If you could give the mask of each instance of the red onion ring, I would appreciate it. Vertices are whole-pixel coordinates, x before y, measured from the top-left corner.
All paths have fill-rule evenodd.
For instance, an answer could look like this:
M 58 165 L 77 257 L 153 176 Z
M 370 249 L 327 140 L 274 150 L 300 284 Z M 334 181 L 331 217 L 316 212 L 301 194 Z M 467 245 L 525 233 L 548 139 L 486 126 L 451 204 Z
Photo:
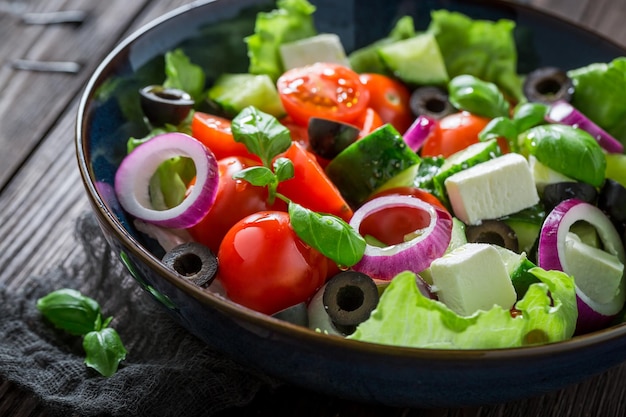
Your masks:
M 188 228 L 198 223 L 207 213 L 215 200 L 219 177 L 217 162 L 212 152 L 200 142 L 188 135 L 177 132 L 160 134 L 140 145 L 124 158 L 116 173 L 115 180 L 115 190 L 121 206 L 130 214 L 141 220 L 163 227 L 181 229 Z M 177 206 L 164 210 L 155 210 L 151 204 L 149 192 L 149 184 L 151 178 L 162 163 L 171 158 L 179 156 L 188 157 L 192 159 L 195 165 L 196 173 L 196 181 L 187 197 Z
M 403 138 L 408 147 L 416 153 L 422 147 L 426 140 L 436 127 L 438 122 L 434 118 L 424 115 L 419 115 L 403 135 Z
M 422 230 L 419 236 L 406 242 L 381 248 L 367 244 L 362 259 L 351 268 L 362 272 L 376 279 L 389 281 L 400 272 L 408 270 L 417 274 L 428 268 L 433 260 L 442 256 L 447 248 L 451 239 L 452 223 L 452 217 L 448 212 L 415 197 L 400 195 L 391 195 L 374 198 L 356 210 L 349 225 L 358 231 L 362 222 L 367 216 L 388 208 L 401 206 L 417 208 L 426 211 L 430 216 L 430 221 L 428 226 Z

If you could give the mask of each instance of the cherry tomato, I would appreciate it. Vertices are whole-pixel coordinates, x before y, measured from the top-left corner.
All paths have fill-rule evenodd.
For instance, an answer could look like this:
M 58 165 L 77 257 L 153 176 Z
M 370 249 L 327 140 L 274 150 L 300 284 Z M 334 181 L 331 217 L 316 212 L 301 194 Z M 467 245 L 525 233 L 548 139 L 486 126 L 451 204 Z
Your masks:
M 199 223 L 188 230 L 195 241 L 205 245 L 216 253 L 224 236 L 233 225 L 241 219 L 256 212 L 272 209 L 286 210 L 286 204 L 281 200 L 276 199 L 274 205 L 269 205 L 267 201 L 267 188 L 254 186 L 243 180 L 233 180 L 232 175 L 248 167 L 260 165 L 260 162 L 242 157 L 228 157 L 218 161 L 219 175 L 218 189 L 215 201 L 210 210 Z
M 390 123 L 402 134 L 408 129 L 414 120 L 414 117 L 410 108 L 410 92 L 408 88 L 399 81 L 390 77 L 381 74 L 369 73 L 365 73 L 360 75 L 361 82 L 365 85 L 370 94 L 370 100 L 369 104 L 378 114 L 384 123 Z
M 307 301 L 326 280 L 328 272 L 328 259 L 319 252 L 301 241 L 292 229 L 287 212 L 267 211 L 254 214 L 243 219 L 233 226 L 224 238 L 218 252 L 219 269 L 218 277 L 230 299 L 247 307 L 266 314 L 272 314 L 296 304 Z
M 385 209 L 371 214 L 366 217 L 361 224 L 359 232 L 363 235 L 369 235 L 386 245 L 398 244 L 404 242 L 404 237 L 408 234 L 428 226 L 430 222 L 430 216 L 427 212 L 415 207 L 398 206 Z M 381 196 L 398 195 L 406 195 L 414 197 L 441 209 L 447 212 L 448 211 L 438 199 L 427 191 L 414 187 L 397 187 L 384 190 L 374 195 L 367 200 L 370 200 Z
M 288 115 L 297 123 L 306 127 L 310 118 L 314 116 L 350 123 L 357 119 L 367 108 L 369 100 L 369 92 L 361 82 L 358 74 L 347 67 L 336 64 L 326 63 L 318 63 L 311 65 L 292 69 L 285 72 L 277 81 L 277 87 L 281 101 Z
M 294 178 L 279 183 L 277 191 L 297 203 L 311 210 L 322 213 L 332 214 L 345 220 L 349 221 L 353 214 L 352 210 L 341 195 L 338 189 L 327 176 L 317 161 L 315 155 L 304 148 L 301 144 L 294 142 L 291 146 L 282 156 L 290 159 L 294 166 Z
M 232 156 L 244 156 L 253 159 L 258 159 L 253 154 L 249 153 L 245 145 L 234 140 L 231 129 L 231 120 L 206 113 L 196 111 L 193 116 L 191 124 L 191 135 L 211 149 L 218 160 L 224 158 Z
M 440 156 L 447 157 L 479 141 L 478 135 L 488 123 L 490 119 L 474 115 L 464 111 L 446 116 L 439 121 L 439 127 L 441 128 L 426 140 L 421 150 L 421 156 Z
M 360 129 L 359 138 L 363 137 L 380 127 L 384 124 L 384 122 L 378 113 L 372 108 L 368 107 L 363 114 L 356 122 L 355 125 Z

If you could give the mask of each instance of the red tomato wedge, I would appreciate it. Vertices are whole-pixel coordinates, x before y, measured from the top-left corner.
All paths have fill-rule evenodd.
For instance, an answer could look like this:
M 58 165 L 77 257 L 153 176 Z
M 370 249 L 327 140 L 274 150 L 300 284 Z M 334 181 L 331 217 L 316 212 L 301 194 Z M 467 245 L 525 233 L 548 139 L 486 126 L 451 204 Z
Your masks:
M 231 129 L 231 120 L 206 113 L 196 111 L 192 119 L 191 126 L 191 135 L 212 150 L 217 160 L 232 156 L 242 156 L 254 159 L 259 159 L 254 155 L 249 153 L 245 145 L 234 140 Z
M 479 141 L 478 135 L 490 121 L 490 119 L 474 115 L 464 111 L 446 116 L 439 121 L 440 130 L 427 138 L 421 150 L 421 156 L 440 156 L 447 157 Z
M 292 69 L 285 72 L 277 81 L 277 87 L 281 101 L 288 115 L 297 123 L 307 127 L 310 117 L 320 117 L 350 123 L 355 121 L 368 108 L 369 92 L 361 81 L 358 74 L 347 67 L 336 64 L 326 63 L 318 63 L 311 65 Z
M 361 82 L 365 85 L 370 94 L 369 106 L 375 110 L 382 120 L 382 123 L 389 123 L 395 127 L 400 133 L 404 133 L 411 125 L 415 118 L 410 108 L 410 92 L 408 88 L 398 80 L 381 74 L 369 73 L 365 73 L 360 75 Z
M 293 162 L 295 174 L 293 178 L 279 183 L 277 191 L 304 207 L 317 212 L 335 215 L 347 221 L 352 217 L 353 212 L 336 187 L 326 175 L 316 159 L 315 154 L 308 152 L 299 142 L 294 142 L 282 156 L 288 158 Z

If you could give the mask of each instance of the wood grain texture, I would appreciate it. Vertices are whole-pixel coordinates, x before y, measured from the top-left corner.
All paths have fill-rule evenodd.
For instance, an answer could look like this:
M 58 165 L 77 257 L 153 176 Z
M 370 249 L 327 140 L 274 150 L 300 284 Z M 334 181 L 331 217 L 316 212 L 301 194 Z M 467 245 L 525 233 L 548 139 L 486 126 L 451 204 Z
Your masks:
M 88 9 L 92 17 L 84 26 L 24 27 L 15 16 L 0 11 L 0 282 L 15 288 L 22 286 L 31 277 L 43 274 L 49 269 L 69 262 L 79 255 L 74 241 L 73 227 L 76 216 L 89 208 L 75 163 L 73 143 L 77 99 L 83 85 L 99 61 L 124 35 L 163 13 L 188 2 L 184 0 L 112 0 L 95 2 L 90 0 L 49 0 L 42 2 L 22 0 L 31 11 Z M 487 417 L 626 416 L 626 364 L 568 388 L 538 397 L 508 403 L 461 409 L 423 410 L 364 405 L 288 386 L 260 394 L 250 406 L 221 413 L 221 417 L 307 416 L 326 417 L 360 416 L 411 417 Z M 619 0 L 531 0 L 526 2 L 583 25 L 626 45 L 626 2 Z M 5 381 L 0 381 L 0 416 L 46 417 L 46 410 L 32 395 Z M 85 65 L 78 75 L 35 73 L 12 70 L 6 63 L 18 58 L 53 60 L 77 60 Z

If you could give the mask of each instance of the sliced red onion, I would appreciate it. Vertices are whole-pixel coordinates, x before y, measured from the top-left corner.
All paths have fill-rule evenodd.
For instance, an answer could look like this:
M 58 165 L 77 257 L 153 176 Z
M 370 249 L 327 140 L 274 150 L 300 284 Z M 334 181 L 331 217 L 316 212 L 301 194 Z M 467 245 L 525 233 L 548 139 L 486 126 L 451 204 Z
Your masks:
M 209 210 L 215 199 L 219 178 L 217 162 L 213 153 L 200 142 L 188 135 L 177 132 L 160 134 L 140 145 L 124 158 L 116 173 L 115 180 L 115 189 L 121 206 L 131 215 L 144 221 L 163 227 L 181 229 L 188 228 L 198 223 Z M 190 192 L 179 205 L 165 210 L 157 210 L 152 207 L 149 192 L 149 184 L 151 178 L 162 163 L 171 158 L 179 156 L 188 157 L 192 159 L 195 165 L 196 173 L 196 181 Z
M 403 136 L 405 142 L 415 153 L 421 148 L 428 137 L 434 130 L 438 122 L 434 118 L 424 115 L 419 115 Z
M 572 225 L 578 221 L 584 221 L 594 226 L 603 245 L 604 250 L 615 256 L 624 264 L 626 258 L 623 245 L 620 236 L 611 222 L 602 211 L 592 204 L 575 199 L 568 199 L 557 205 L 547 216 L 541 229 L 538 250 L 538 266 L 548 270 L 559 270 L 569 274 L 565 253 L 566 237 Z M 617 296 L 608 303 L 599 303 L 591 299 L 576 286 L 577 300 L 579 311 L 577 326 L 577 333 L 581 334 L 604 327 L 620 312 L 624 305 L 626 297 L 626 289 L 622 279 L 622 286 Z
M 408 270 L 417 274 L 428 268 L 433 260 L 442 256 L 447 248 L 451 239 L 452 225 L 452 219 L 449 213 L 422 200 L 410 196 L 398 195 L 391 195 L 374 198 L 356 210 L 349 224 L 358 231 L 362 222 L 367 216 L 391 207 L 411 207 L 420 209 L 430 214 L 430 221 L 427 227 L 420 231 L 419 236 L 402 243 L 385 247 L 378 247 L 367 244 L 362 258 L 352 269 L 367 274 L 373 278 L 381 280 L 390 280 L 399 273 Z
M 620 142 L 574 107 L 570 103 L 561 100 L 556 102 L 551 105 L 547 114 L 545 117 L 547 121 L 554 123 L 559 123 L 579 128 L 586 131 L 594 137 L 603 149 L 610 153 L 622 153 L 625 147 Z

